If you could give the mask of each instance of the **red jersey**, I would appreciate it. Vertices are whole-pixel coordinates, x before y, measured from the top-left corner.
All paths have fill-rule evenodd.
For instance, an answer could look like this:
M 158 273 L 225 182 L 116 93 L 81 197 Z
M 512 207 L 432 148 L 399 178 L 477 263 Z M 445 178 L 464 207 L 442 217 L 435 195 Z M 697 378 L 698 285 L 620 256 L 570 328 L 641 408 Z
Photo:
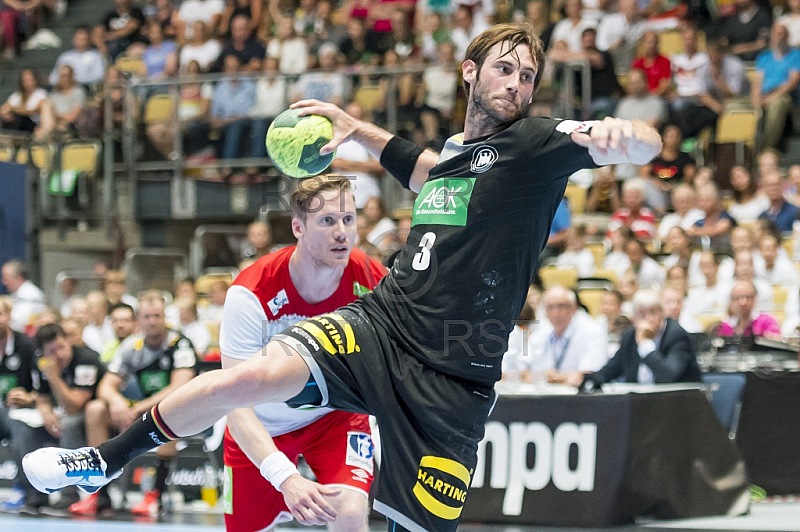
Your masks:
M 297 246 L 290 246 L 264 256 L 240 273 L 228 291 L 222 318 L 220 334 L 220 346 L 222 354 L 231 358 L 246 360 L 261 350 L 274 335 L 304 319 L 331 312 L 352 302 L 375 287 L 387 271 L 381 264 L 358 249 L 353 249 L 337 290 L 328 298 L 320 303 L 310 304 L 301 297 L 293 283 L 289 271 L 289 260 Z M 326 408 L 304 411 L 293 410 L 282 404 L 258 405 L 255 409 L 257 415 L 274 436 L 292 431 L 309 424 L 332 410 Z
M 645 57 L 641 57 L 633 61 L 632 68 L 641 70 L 645 72 L 647 78 L 649 91 L 652 92 L 656 90 L 663 79 L 670 79 L 672 74 L 671 71 L 671 63 L 667 57 L 659 55 L 652 61 Z
M 655 237 L 657 228 L 655 214 L 649 209 L 645 207 L 641 208 L 637 216 L 634 217 L 629 209 L 623 207 L 614 213 L 611 220 L 608 225 L 608 237 L 615 230 L 623 225 L 628 227 L 640 238 L 649 240 Z

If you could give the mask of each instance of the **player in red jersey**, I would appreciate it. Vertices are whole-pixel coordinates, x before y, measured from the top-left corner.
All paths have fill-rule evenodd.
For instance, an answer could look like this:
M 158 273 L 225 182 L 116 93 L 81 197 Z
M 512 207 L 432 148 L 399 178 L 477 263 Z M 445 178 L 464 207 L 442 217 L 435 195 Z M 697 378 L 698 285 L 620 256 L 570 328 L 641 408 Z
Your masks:
M 296 409 L 277 403 L 236 410 L 228 415 L 224 447 L 225 476 L 224 508 L 227 531 L 252 532 L 271 528 L 294 517 L 304 524 L 326 524 L 308 517 L 321 510 L 336 519 L 328 525 L 334 531 L 366 531 L 367 495 L 373 478 L 372 447 L 368 417 L 324 408 Z M 353 249 L 356 233 L 356 210 L 349 180 L 336 176 L 321 176 L 303 181 L 291 197 L 293 212 L 292 228 L 298 244 L 264 256 L 237 277 L 227 294 L 220 336 L 223 367 L 231 367 L 248 359 L 264 347 L 273 335 L 302 320 L 321 315 L 348 304 L 372 289 L 385 274 L 383 266 L 360 250 Z M 299 476 L 294 464 L 301 453 L 322 485 L 314 483 Z

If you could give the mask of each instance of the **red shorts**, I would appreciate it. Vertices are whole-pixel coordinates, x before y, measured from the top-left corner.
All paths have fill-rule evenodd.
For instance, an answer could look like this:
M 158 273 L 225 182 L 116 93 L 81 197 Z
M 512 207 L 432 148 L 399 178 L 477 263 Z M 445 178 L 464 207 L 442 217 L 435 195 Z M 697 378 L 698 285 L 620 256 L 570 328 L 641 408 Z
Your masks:
M 334 411 L 305 427 L 274 438 L 276 447 L 295 463 L 301 453 L 320 483 L 326 485 L 341 485 L 368 494 L 373 478 L 372 442 L 368 416 L 338 411 Z M 293 519 L 282 495 L 261 475 L 259 469 L 251 462 L 226 430 L 224 441 L 224 459 L 225 469 L 223 499 L 226 528 L 228 532 L 256 532 Z

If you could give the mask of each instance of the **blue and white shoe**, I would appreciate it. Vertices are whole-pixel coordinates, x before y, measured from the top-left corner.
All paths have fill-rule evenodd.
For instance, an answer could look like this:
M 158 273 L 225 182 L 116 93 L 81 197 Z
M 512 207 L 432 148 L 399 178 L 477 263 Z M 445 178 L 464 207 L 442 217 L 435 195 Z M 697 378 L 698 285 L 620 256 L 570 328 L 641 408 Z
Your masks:
M 73 450 L 51 447 L 45 447 L 28 454 L 22 460 L 23 470 L 31 485 L 37 490 L 43 493 L 53 493 L 68 486 L 74 485 L 87 493 L 94 493 L 120 475 L 122 470 L 118 471 L 111 478 L 106 476 L 107 465 L 95 447 L 85 447 Z
M 19 488 L 14 488 L 8 498 L 0 502 L 0 512 L 5 513 L 18 513 L 25 504 L 25 492 Z

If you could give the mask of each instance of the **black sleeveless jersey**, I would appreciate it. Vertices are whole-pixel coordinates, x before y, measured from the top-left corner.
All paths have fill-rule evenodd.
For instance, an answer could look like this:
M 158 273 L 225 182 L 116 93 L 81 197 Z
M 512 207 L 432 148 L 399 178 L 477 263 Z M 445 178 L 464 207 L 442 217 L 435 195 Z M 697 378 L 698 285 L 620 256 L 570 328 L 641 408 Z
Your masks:
M 406 246 L 399 254 L 390 273 L 361 303 L 372 319 L 385 329 L 399 346 L 437 371 L 477 384 L 491 385 L 501 378 L 501 359 L 507 348 L 507 339 L 524 303 L 529 285 L 538 267 L 538 257 L 546 243 L 554 215 L 564 193 L 569 176 L 579 169 L 596 167 L 587 150 L 571 141 L 570 134 L 575 131 L 587 132 L 592 124 L 544 118 L 528 118 L 516 122 L 500 133 L 465 143 L 461 134 L 448 140 L 437 164 L 431 171 L 415 202 L 411 232 Z

